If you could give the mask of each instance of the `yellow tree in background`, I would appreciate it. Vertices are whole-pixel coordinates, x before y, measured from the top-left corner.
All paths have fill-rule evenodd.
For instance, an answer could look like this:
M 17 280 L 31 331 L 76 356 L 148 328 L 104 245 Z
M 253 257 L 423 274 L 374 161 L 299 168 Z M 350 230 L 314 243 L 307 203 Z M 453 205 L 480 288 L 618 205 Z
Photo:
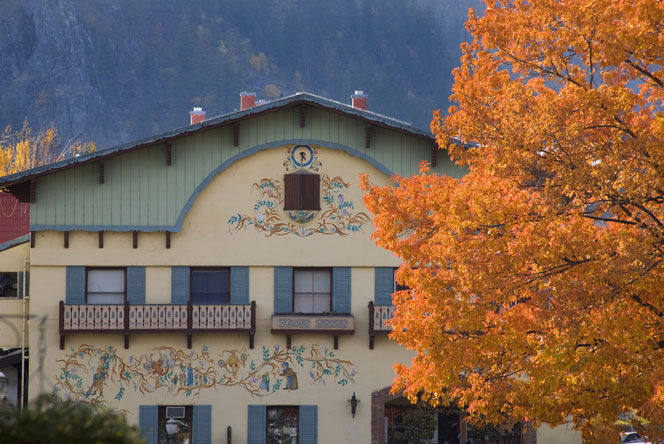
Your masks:
M 464 46 L 461 67 L 454 71 L 453 106 L 445 118 L 435 112 L 432 128 L 437 140 L 468 173 L 460 180 L 423 173 L 410 178 L 394 178 L 396 187 L 372 187 L 364 177 L 365 203 L 375 215 L 375 242 L 403 258 L 398 278 L 413 290 L 396 293 L 392 337 L 417 353 L 409 365 L 397 365 L 395 387 L 410 396 L 459 405 L 475 420 L 497 424 L 522 419 L 555 425 L 569 422 L 580 431 L 585 442 L 618 442 L 618 420 L 628 421 L 652 438 L 664 434 L 664 3 L 659 0 L 486 0 L 486 10 L 480 17 L 471 12 L 467 25 L 475 40 Z
M 97 146 L 92 142 L 70 141 L 64 144 L 58 136 L 57 130 L 54 126 L 34 132 L 26 120 L 20 130 L 14 131 L 9 125 L 0 136 L 0 176 L 7 175 L 55 162 L 73 156 L 95 151 Z

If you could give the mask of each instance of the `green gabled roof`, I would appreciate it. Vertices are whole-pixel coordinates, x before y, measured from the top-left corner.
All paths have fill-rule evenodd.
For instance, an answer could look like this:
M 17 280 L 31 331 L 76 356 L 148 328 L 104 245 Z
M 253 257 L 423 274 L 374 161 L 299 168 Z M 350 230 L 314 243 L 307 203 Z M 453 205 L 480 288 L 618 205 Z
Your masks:
M 172 140 L 202 131 L 235 123 L 258 115 L 293 106 L 300 105 L 312 106 L 362 120 L 370 124 L 402 132 L 412 136 L 435 142 L 433 135 L 429 132 L 413 127 L 409 123 L 366 110 L 359 109 L 343 103 L 308 93 L 297 93 L 290 96 L 255 106 L 246 110 L 236 111 L 195 124 L 165 132 L 139 140 L 115 146 L 92 153 L 86 154 L 5 176 L 0 178 L 0 188 L 5 188 L 28 181 L 36 177 L 41 176 L 79 165 L 81 165 Z

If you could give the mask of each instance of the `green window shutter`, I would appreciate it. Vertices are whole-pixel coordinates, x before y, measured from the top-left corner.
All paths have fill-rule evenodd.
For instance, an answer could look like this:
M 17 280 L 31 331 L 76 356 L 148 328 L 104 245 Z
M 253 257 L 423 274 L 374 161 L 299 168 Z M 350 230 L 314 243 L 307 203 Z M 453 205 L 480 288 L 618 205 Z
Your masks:
M 66 304 L 85 304 L 85 267 L 79 266 L 69 266 L 66 270 Z
M 145 281 L 146 277 L 145 267 L 127 267 L 126 275 L 127 281 L 127 300 L 130 305 L 145 305 L 145 300 L 146 287 Z
M 299 416 L 300 444 L 317 444 L 317 406 L 310 406 L 302 405 L 299 410 Z
M 394 269 L 391 267 L 375 267 L 375 286 L 374 303 L 381 306 L 392 305 L 392 295 L 394 287 Z
M 249 305 L 249 267 L 231 267 L 231 291 L 230 302 L 234 305 Z
M 171 304 L 183 305 L 189 303 L 190 283 L 190 267 L 172 267 Z
M 28 297 L 30 296 L 29 290 L 30 288 L 30 273 L 31 272 L 27 271 L 25 273 L 25 296 Z
M 17 295 L 19 299 L 22 299 L 24 295 L 23 294 L 23 290 L 24 283 L 23 278 L 24 274 L 21 270 L 21 272 L 18 272 Z
M 211 444 L 211 405 L 193 405 L 193 421 L 192 440 L 192 444 Z
M 139 428 L 142 435 L 149 444 L 158 444 L 158 406 L 154 405 L 141 405 L 139 408 Z
M 248 405 L 248 423 L 247 444 L 266 444 L 266 405 Z
M 333 313 L 351 313 L 351 267 L 335 267 L 333 270 Z
M 274 267 L 274 313 L 292 313 L 293 289 L 293 284 L 292 280 L 293 276 L 293 271 L 292 267 Z

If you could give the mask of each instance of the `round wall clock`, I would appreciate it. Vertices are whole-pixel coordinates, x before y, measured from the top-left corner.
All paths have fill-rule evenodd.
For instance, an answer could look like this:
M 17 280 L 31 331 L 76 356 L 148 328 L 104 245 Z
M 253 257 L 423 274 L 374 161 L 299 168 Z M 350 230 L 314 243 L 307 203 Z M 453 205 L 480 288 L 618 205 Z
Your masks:
M 291 160 L 294 165 L 299 168 L 305 168 L 309 166 L 313 162 L 314 158 L 314 151 L 310 146 L 306 145 L 296 145 L 291 151 Z

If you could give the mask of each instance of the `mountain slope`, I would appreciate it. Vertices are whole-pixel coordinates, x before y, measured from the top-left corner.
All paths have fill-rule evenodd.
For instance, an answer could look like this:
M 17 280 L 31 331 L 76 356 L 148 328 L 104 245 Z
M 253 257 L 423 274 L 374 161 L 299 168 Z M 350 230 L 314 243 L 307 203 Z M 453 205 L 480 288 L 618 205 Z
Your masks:
M 302 0 L 198 0 L 167 2 L 157 0 L 0 0 L 2 33 L 0 43 L 0 126 L 18 126 L 26 117 L 35 128 L 55 124 L 62 137 L 95 141 L 101 148 L 188 124 L 188 112 L 192 106 L 203 106 L 210 117 L 237 109 L 240 90 L 256 91 L 259 98 L 269 99 L 303 90 L 346 102 L 354 89 L 362 89 L 369 94 L 369 109 L 405 120 L 426 129 L 433 109 L 446 108 L 451 84 L 450 70 L 458 63 L 460 42 L 467 37 L 462 25 L 473 0 L 327 0 L 321 3 Z

